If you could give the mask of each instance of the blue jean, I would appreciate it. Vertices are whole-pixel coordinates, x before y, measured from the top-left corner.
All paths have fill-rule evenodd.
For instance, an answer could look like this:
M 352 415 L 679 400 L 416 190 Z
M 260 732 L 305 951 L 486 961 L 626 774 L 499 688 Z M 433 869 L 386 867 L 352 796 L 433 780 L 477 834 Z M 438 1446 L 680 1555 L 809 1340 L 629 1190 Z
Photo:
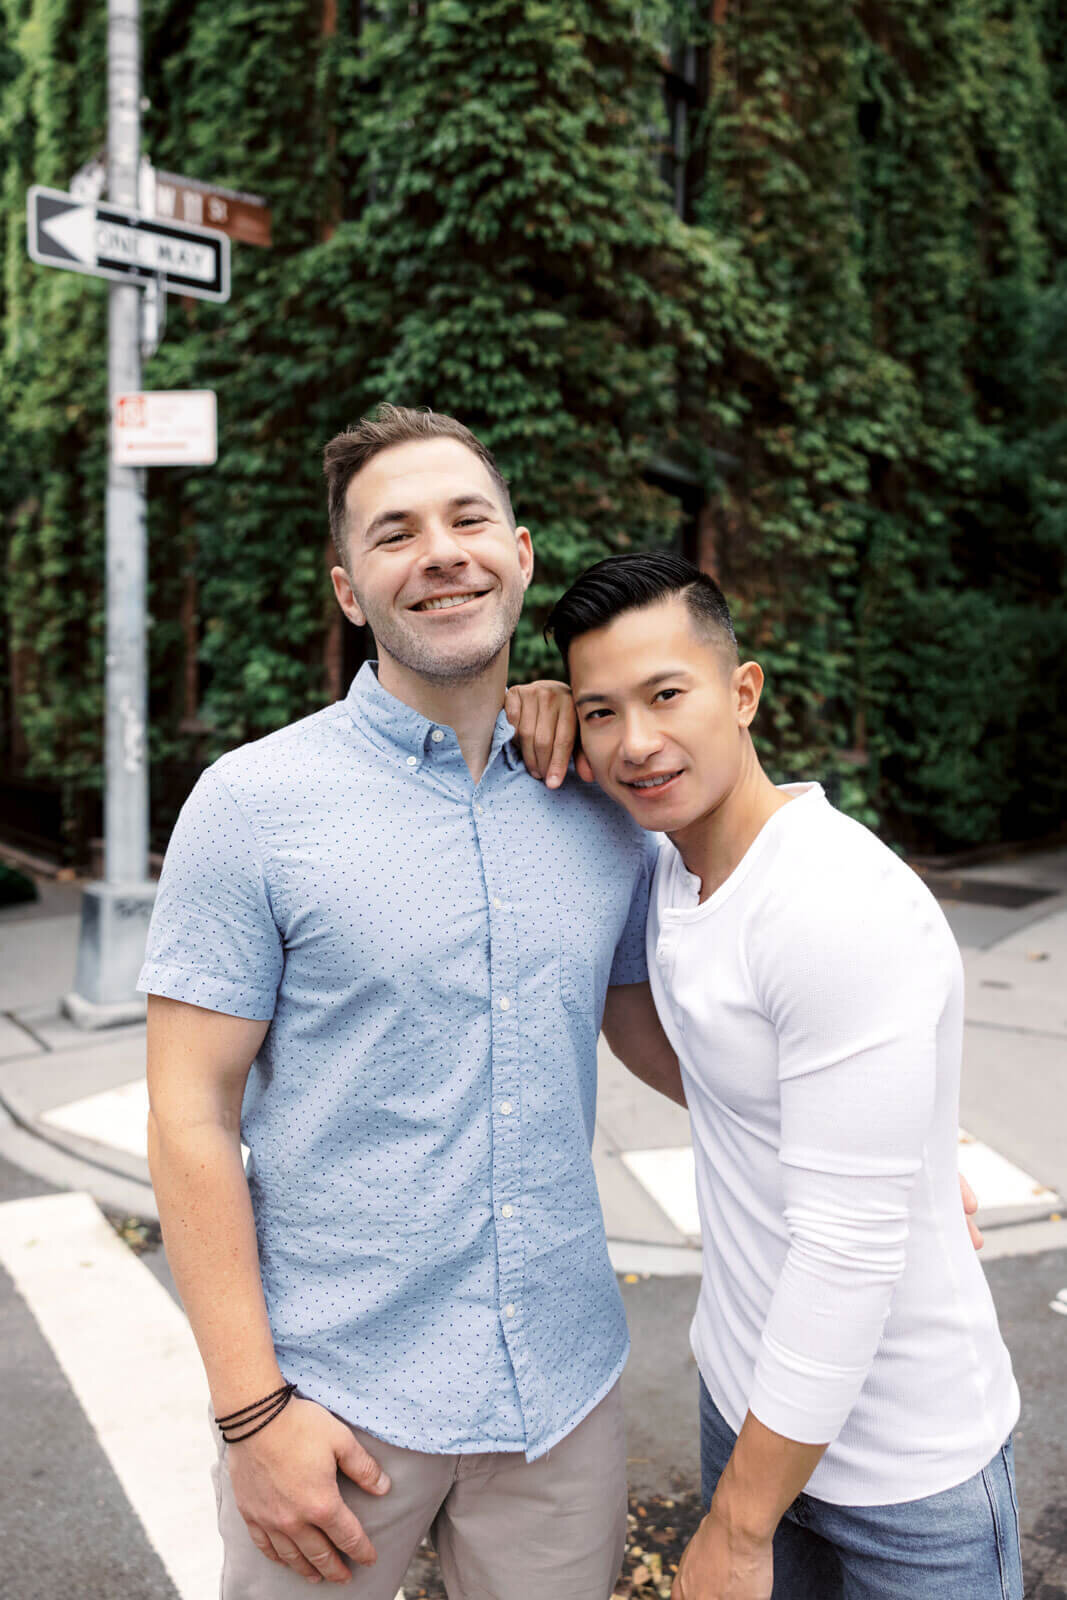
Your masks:
M 883 1506 L 836 1506 L 801 1493 L 784 1515 L 774 1538 L 774 1583 L 772 1600 L 1023 1600 L 1023 1585 L 1011 1436 L 982 1471 L 951 1489 L 919 1499 Z M 701 1382 L 700 1401 L 702 1492 L 707 1507 L 736 1439 Z

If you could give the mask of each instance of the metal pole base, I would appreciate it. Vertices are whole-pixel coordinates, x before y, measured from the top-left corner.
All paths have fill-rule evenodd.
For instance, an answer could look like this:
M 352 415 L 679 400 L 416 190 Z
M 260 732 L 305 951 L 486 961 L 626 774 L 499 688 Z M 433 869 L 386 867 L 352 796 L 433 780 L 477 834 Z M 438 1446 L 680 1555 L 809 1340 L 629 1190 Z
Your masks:
M 153 882 L 118 884 L 99 882 L 86 886 L 82 900 L 82 916 L 74 990 L 63 999 L 63 1010 L 80 1027 L 92 1029 L 140 1020 L 145 1014 L 146 998 L 136 992 L 136 982 L 144 957 L 147 930 L 157 888 Z

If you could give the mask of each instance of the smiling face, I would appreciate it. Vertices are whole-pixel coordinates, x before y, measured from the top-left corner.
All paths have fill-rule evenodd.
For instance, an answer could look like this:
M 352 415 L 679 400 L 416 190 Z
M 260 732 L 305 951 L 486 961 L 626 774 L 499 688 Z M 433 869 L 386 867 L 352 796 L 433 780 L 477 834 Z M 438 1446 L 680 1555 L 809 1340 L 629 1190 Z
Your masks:
M 748 729 L 758 705 L 763 673 L 753 661 L 737 667 L 716 635 L 695 625 L 684 596 L 674 593 L 660 602 L 619 614 L 609 624 L 574 637 L 569 650 L 570 681 L 578 712 L 582 746 L 598 784 L 627 810 L 642 827 L 678 835 L 715 812 L 734 791 L 742 776 L 750 749 Z
M 347 491 L 347 564 L 331 572 L 337 599 L 352 622 L 371 626 L 379 652 L 419 677 L 438 683 L 469 680 L 484 672 L 505 652 L 516 625 L 534 565 L 529 530 L 513 527 L 486 467 L 465 444 L 447 437 L 405 442 L 380 451 L 352 478 Z

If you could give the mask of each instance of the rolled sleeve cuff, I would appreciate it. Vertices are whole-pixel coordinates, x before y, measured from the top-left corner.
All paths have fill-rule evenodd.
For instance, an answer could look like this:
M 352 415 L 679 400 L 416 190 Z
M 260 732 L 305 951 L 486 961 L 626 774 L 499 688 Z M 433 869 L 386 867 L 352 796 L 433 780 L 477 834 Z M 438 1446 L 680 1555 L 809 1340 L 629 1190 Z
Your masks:
M 812 1363 L 767 1339 L 766 1333 L 758 1361 L 748 1409 L 769 1429 L 794 1442 L 813 1445 L 827 1445 L 835 1439 L 857 1399 L 867 1373 L 867 1365 L 853 1369 L 830 1368 Z
M 276 998 L 274 993 L 209 973 L 156 962 L 146 962 L 141 970 L 137 984 L 138 991 L 180 1001 L 214 1011 L 248 1020 L 269 1021 L 273 1018 Z

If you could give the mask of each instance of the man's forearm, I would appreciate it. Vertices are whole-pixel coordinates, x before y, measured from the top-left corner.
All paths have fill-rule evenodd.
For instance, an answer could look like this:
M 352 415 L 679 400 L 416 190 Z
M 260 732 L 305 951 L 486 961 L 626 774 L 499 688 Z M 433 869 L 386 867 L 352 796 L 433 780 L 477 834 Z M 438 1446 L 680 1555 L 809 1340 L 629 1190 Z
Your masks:
M 771 1538 L 782 1516 L 804 1487 L 827 1448 L 826 1444 L 809 1445 L 790 1440 L 768 1428 L 749 1411 L 715 1492 L 713 1507 L 734 1532 L 754 1541 L 765 1541 Z
M 278 1367 L 263 1294 L 251 1201 L 243 1168 L 238 1135 L 217 1124 L 207 1124 L 168 1129 L 150 1115 L 148 1145 L 149 1161 L 169 1263 L 204 1363 L 216 1415 L 224 1415 L 269 1394 L 284 1381 Z

